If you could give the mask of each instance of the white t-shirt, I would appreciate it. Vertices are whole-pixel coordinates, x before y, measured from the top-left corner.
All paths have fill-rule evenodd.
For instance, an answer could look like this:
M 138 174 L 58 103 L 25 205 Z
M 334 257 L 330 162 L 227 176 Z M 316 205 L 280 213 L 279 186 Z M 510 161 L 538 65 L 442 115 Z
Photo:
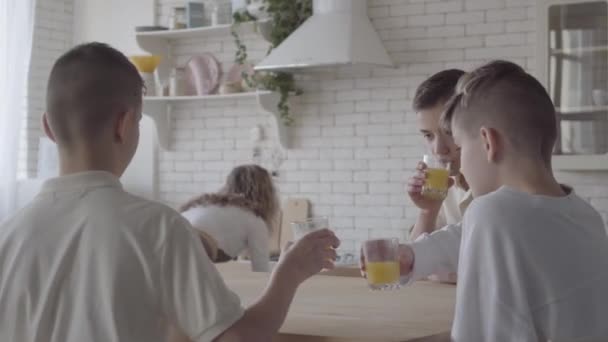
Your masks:
M 463 341 L 604 341 L 608 341 L 608 239 L 600 215 L 587 203 L 572 193 L 560 198 L 526 194 L 503 186 L 494 192 L 476 199 L 468 209 L 463 220 L 455 319 L 451 336 L 456 342 Z
M 243 313 L 239 298 L 227 288 L 186 220 L 169 207 L 133 196 L 125 192 L 117 178 L 107 172 L 87 172 L 56 178 L 45 182 L 40 194 L 27 206 L 3 224 L 0 230 L 0 341 L 39 342 L 70 342 L 97 341 L 101 342 L 164 341 L 170 324 L 174 324 L 195 341 L 211 341 L 238 320 Z
M 261 272 L 265 272 L 269 271 L 269 260 L 270 256 L 269 239 L 269 231 L 265 221 L 251 212 L 239 207 L 231 206 L 220 207 L 220 206 L 199 206 L 188 209 L 182 214 L 192 225 L 195 229 L 203 231 L 209 234 L 217 241 L 218 247 L 231 257 L 238 257 L 243 251 L 248 250 L 250 255 L 253 271 Z

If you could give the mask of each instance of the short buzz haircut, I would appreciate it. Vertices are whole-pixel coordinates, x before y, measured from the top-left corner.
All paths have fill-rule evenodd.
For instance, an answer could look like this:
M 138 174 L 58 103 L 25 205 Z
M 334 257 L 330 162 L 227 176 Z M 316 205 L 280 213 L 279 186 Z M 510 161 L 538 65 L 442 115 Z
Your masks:
M 48 83 L 46 101 L 48 121 L 51 130 L 59 146 L 71 146 L 75 143 L 85 141 L 93 141 L 105 130 L 116 114 L 140 108 L 143 94 L 143 81 L 134 65 L 119 51 L 105 44 L 94 42 L 76 46 L 59 58 L 55 63 L 51 71 Z
M 484 65 L 463 76 L 458 83 L 455 94 L 448 102 L 441 119 L 442 126 L 450 132 L 455 125 L 466 134 L 473 136 L 479 134 L 479 129 L 483 126 L 494 128 L 501 132 L 504 138 L 521 153 L 533 158 L 542 158 L 546 165 L 550 167 L 553 148 L 557 137 L 556 115 L 554 105 L 543 85 L 519 66 L 511 62 L 497 60 Z
M 453 96 L 457 83 L 461 76 L 465 74 L 464 71 L 456 69 L 449 69 L 447 70 L 441 71 L 433 75 L 418 86 L 413 101 L 413 109 L 418 112 L 418 111 L 432 108 L 439 104 L 443 104 Z

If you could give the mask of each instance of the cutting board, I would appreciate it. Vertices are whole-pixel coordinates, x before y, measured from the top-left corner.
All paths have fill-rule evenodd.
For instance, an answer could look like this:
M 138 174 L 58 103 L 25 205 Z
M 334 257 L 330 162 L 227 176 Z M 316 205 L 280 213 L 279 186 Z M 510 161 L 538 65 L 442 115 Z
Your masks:
M 278 254 L 282 248 L 288 241 L 293 240 L 293 235 L 291 227 L 291 222 L 298 221 L 302 221 L 308 218 L 310 205 L 307 199 L 287 199 L 284 204 L 282 209 L 282 213 L 279 221 L 280 225 L 278 229 L 274 229 L 271 238 L 270 246 L 271 254 L 274 255 Z

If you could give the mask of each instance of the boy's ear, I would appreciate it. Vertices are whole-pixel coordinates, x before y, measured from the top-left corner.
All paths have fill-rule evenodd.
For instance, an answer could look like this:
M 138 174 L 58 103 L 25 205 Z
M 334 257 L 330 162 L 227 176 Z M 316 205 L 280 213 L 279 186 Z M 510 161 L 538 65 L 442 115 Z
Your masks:
M 486 153 L 486 158 L 489 163 L 495 163 L 499 160 L 500 151 L 502 148 L 500 141 L 498 132 L 494 129 L 483 126 L 480 129 L 481 142 Z
M 129 132 L 130 119 L 131 113 L 128 111 L 123 111 L 117 115 L 117 118 L 114 127 L 114 135 L 115 141 L 121 143 L 125 141 Z
M 48 122 L 48 114 L 45 112 L 42 117 L 42 122 L 44 131 L 47 137 L 56 143 L 56 140 L 54 135 L 52 131 Z

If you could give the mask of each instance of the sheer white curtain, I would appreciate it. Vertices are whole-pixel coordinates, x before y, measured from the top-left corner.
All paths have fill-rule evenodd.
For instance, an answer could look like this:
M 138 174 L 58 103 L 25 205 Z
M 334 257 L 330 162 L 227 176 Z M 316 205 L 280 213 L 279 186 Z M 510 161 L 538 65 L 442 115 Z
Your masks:
M 0 221 L 4 220 L 14 209 L 16 204 L 17 178 L 17 162 L 19 147 L 19 136 L 22 120 L 26 114 L 27 81 L 32 48 L 34 25 L 35 6 L 36 0 L 0 0 Z

